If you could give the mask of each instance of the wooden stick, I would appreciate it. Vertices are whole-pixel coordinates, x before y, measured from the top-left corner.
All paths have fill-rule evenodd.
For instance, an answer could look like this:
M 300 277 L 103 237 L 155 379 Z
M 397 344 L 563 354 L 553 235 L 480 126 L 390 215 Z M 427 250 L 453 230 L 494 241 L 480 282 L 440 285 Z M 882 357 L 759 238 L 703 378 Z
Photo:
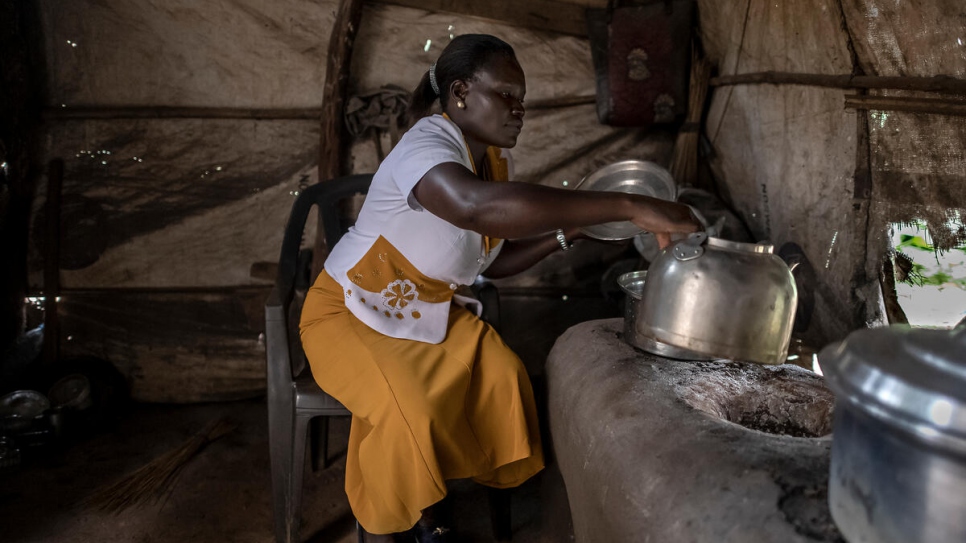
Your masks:
M 266 291 L 272 289 L 271 285 L 259 284 L 244 284 L 240 285 L 182 286 L 163 287 L 143 286 L 121 287 L 73 287 L 61 286 L 59 291 L 62 297 L 71 296 L 101 296 L 142 295 L 176 295 L 229 294 Z M 277 265 L 277 263 L 265 262 L 252 264 L 269 265 Z M 274 275 L 270 278 L 274 281 Z
M 596 103 L 596 95 L 588 95 L 586 96 L 578 96 L 551 98 L 540 100 L 529 101 L 525 103 L 526 111 L 535 110 L 563 108 Z
M 768 71 L 764 72 L 719 76 L 711 79 L 711 86 L 721 86 L 750 84 L 799 85 L 835 88 L 912 90 L 943 93 L 966 94 L 966 80 L 943 75 L 930 77 L 855 76 L 846 74 L 841 75 L 797 73 Z
M 866 95 L 846 95 L 844 108 L 862 110 L 898 111 L 959 116 L 966 116 L 966 100 L 953 100 L 930 98 L 870 96 Z
M 44 339 L 42 349 L 43 365 L 49 368 L 56 363 L 60 355 L 60 335 L 58 315 L 58 299 L 60 295 L 60 282 L 61 200 L 64 170 L 64 161 L 60 159 L 50 160 L 48 168 L 45 238 L 44 259 Z
M 128 119 L 183 119 L 187 118 L 208 119 L 285 120 L 307 120 L 318 121 L 322 114 L 322 108 L 293 108 L 289 109 L 255 108 L 186 107 L 124 106 L 119 107 L 103 106 L 73 106 L 66 108 L 46 108 L 43 112 L 43 120 Z
M 140 119 L 229 119 L 252 120 L 305 120 L 318 121 L 323 117 L 324 108 L 246 108 L 200 107 L 136 106 L 72 106 L 65 108 L 48 107 L 44 109 L 42 116 L 47 121 L 93 120 Z M 581 96 L 563 97 L 529 101 L 526 105 L 528 110 L 536 110 L 562 108 L 595 103 L 596 96 Z
M 853 175 L 853 193 L 851 221 L 853 235 L 849 250 L 850 256 L 852 280 L 849 289 L 849 298 L 852 306 L 851 325 L 855 328 L 860 328 L 871 318 L 873 309 L 866 300 L 874 298 L 868 290 L 874 285 L 878 290 L 879 286 L 872 278 L 876 278 L 876 272 L 870 273 L 870 228 L 872 223 L 870 199 L 872 194 L 874 182 L 872 160 L 874 153 L 870 136 L 870 116 L 866 111 L 856 113 L 856 146 L 855 167 Z
M 337 14 L 330 37 L 328 48 L 328 60 L 326 68 L 326 81 L 323 89 L 318 170 L 318 183 L 338 177 L 342 174 L 342 157 L 344 136 L 346 131 L 344 119 L 344 103 L 346 98 L 353 45 L 361 19 L 363 0 L 340 0 Z M 313 247 L 313 256 L 310 275 L 313 279 L 320 271 L 330 248 L 326 246 L 321 217 L 319 217 L 319 225 Z
M 345 131 L 344 113 L 344 104 L 346 97 L 353 46 L 362 15 L 362 0 L 340 0 L 339 7 L 329 40 L 326 71 L 326 80 L 323 88 L 318 178 L 320 182 L 340 176 L 342 172 L 342 144 Z

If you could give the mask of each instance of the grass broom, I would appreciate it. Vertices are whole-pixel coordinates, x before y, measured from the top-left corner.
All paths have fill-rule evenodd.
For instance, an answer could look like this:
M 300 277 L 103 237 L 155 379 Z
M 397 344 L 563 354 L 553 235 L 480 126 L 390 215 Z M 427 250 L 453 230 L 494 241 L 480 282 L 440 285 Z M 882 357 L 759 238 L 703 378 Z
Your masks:
M 233 430 L 236 426 L 224 419 L 218 419 L 208 424 L 204 429 L 191 437 L 178 447 L 153 460 L 119 481 L 101 488 L 84 500 L 81 504 L 109 512 L 118 513 L 129 507 L 149 502 L 156 503 L 169 493 L 182 469 L 193 456 L 205 446 Z
M 690 73 L 688 110 L 685 122 L 680 129 L 675 143 L 669 170 L 673 178 L 678 186 L 695 186 L 697 179 L 697 149 L 704 106 L 708 91 L 712 67 L 710 63 L 700 52 L 700 48 L 695 42 L 692 46 L 692 57 Z

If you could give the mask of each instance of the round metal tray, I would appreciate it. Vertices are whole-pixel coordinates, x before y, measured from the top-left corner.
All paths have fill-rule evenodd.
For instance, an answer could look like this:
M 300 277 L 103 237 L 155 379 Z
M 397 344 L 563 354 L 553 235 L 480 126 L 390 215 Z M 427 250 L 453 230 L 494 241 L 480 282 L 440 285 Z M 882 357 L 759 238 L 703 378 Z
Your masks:
M 676 198 L 677 187 L 671 175 L 666 169 L 655 163 L 641 160 L 626 160 L 607 165 L 589 174 L 577 185 L 576 190 L 609 191 L 636 194 L 672 201 Z M 581 228 L 582 232 L 595 239 L 612 241 L 628 239 L 642 232 L 640 228 L 628 221 L 619 221 L 600 224 Z

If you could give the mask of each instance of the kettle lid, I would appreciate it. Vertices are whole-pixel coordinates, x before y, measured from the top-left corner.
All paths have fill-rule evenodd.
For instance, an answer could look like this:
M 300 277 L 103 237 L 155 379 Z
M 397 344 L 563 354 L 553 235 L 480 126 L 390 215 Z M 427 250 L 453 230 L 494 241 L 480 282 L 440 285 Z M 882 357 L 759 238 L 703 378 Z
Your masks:
M 942 441 L 966 452 L 966 328 L 951 330 L 915 328 L 905 325 L 857 330 L 844 340 L 826 347 L 819 353 L 819 363 L 830 387 L 839 399 L 891 426 L 898 426 L 928 441 Z

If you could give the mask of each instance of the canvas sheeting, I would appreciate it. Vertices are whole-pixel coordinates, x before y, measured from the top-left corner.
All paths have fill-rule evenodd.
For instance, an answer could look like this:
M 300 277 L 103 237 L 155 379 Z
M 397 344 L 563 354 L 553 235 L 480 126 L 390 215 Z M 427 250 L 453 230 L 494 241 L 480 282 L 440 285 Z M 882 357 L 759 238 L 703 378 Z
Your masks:
M 56 121 L 49 126 L 49 157 L 65 158 L 64 212 L 94 213 L 96 221 L 72 222 L 63 247 L 63 283 L 68 288 L 230 286 L 266 282 L 249 276 L 251 263 L 276 261 L 284 222 L 299 186 L 315 182 L 319 120 L 100 119 Z M 84 0 L 68 3 L 42 1 L 52 102 L 67 110 L 77 106 L 125 107 L 320 108 L 328 44 L 336 1 L 289 0 L 267 3 L 251 0 L 223 3 L 200 3 L 183 0 L 121 2 Z M 410 90 L 456 33 L 493 32 L 514 45 L 528 78 L 527 100 L 594 95 L 593 69 L 586 40 L 446 14 L 369 3 L 365 7 L 352 58 L 350 94 L 367 94 L 391 84 Z M 593 168 L 622 158 L 645 158 L 667 163 L 674 134 L 615 129 L 597 123 L 593 105 L 531 112 L 514 156 L 521 180 L 571 187 Z M 354 143 L 348 173 L 373 172 L 377 164 L 375 147 L 368 137 Z M 34 258 L 35 282 L 40 280 L 40 261 Z M 41 255 L 41 240 L 35 238 L 34 257 Z M 39 198 L 37 218 L 45 200 Z
M 47 159 L 64 158 L 61 259 L 61 355 L 92 355 L 115 362 L 127 376 L 135 399 L 147 401 L 205 401 L 257 394 L 263 389 L 264 353 L 259 296 L 267 296 L 272 263 L 277 261 L 284 225 L 297 192 L 315 181 L 321 122 L 317 118 L 297 119 L 124 118 L 120 119 L 53 120 L 47 124 Z M 50 103 L 66 111 L 80 106 L 293 109 L 321 107 L 329 38 L 338 2 L 312 0 L 197 2 L 182 0 L 84 0 L 66 3 L 41 0 Z M 368 95 L 388 85 L 411 89 L 455 33 L 495 33 L 513 44 L 527 74 L 528 100 L 594 95 L 594 74 L 586 39 L 524 29 L 495 22 L 366 3 L 352 57 L 350 95 Z M 521 180 L 573 187 L 587 171 L 620 158 L 644 158 L 666 163 L 670 156 L 674 133 L 618 129 L 598 124 L 593 103 L 580 106 L 530 112 L 514 157 Z M 33 289 L 42 286 L 45 182 L 38 187 L 31 251 Z M 375 146 L 368 136 L 353 143 L 346 173 L 373 172 L 378 164 Z M 520 285 L 573 282 L 571 267 L 554 261 L 517 280 Z M 211 326 L 198 321 L 202 316 L 221 320 Z M 383 135 L 384 151 L 391 141 Z
M 214 289 L 268 285 L 268 280 L 251 275 L 252 265 L 275 261 L 291 202 L 300 188 L 314 182 L 319 135 L 318 119 L 97 119 L 48 122 L 46 158 L 64 158 L 62 283 L 71 289 Z M 801 86 L 743 85 L 714 88 L 703 127 L 721 192 L 759 240 L 800 244 L 816 272 L 814 315 L 807 335 L 814 346 L 840 338 L 857 326 L 882 321 L 877 269 L 888 247 L 888 224 L 922 217 L 935 233 L 966 207 L 965 173 L 966 123 L 963 117 L 869 111 L 871 194 L 855 198 L 858 124 L 867 114 L 844 108 L 844 90 Z M 66 110 L 80 106 L 119 107 L 320 108 L 328 42 L 337 4 L 334 0 L 191 2 L 187 0 L 40 0 L 50 104 Z M 699 38 L 720 75 L 774 70 L 801 73 L 885 75 L 966 77 L 966 5 L 956 0 L 698 0 Z M 456 15 L 366 3 L 351 65 L 350 94 L 367 94 L 389 84 L 411 89 L 452 35 L 473 32 L 495 33 L 513 44 L 528 78 L 527 101 L 594 94 L 594 75 L 588 40 Z M 668 164 L 674 134 L 659 130 L 622 130 L 598 124 L 594 105 L 530 112 L 515 155 L 521 180 L 568 187 L 596 167 L 621 158 L 642 158 Z M 36 203 L 32 250 L 33 288 L 42 282 L 43 196 Z M 261 369 L 263 357 L 254 320 L 237 331 L 247 339 L 251 353 L 231 352 L 241 366 Z M 355 141 L 347 171 L 373 171 L 378 161 L 372 140 Z M 99 354 L 134 357 L 132 373 L 180 353 L 126 350 L 120 345 Z M 544 280 L 546 267 L 518 283 L 529 286 Z M 871 90 L 870 95 L 907 96 L 908 92 Z M 203 361 L 228 355 L 214 351 L 200 354 Z M 938 236 L 942 243 L 955 244 L 955 235 Z
M 817 274 L 815 318 L 810 333 L 816 344 L 838 339 L 866 321 L 871 324 L 882 319 L 878 290 L 878 268 L 887 249 L 889 223 L 927 219 L 933 233 L 948 247 L 957 243 L 948 233 L 948 219 L 957 219 L 966 207 L 966 118 L 915 113 L 869 111 L 872 189 L 868 201 L 855 193 L 858 113 L 844 108 L 844 96 L 856 91 L 801 86 L 749 85 L 715 88 L 705 128 L 713 146 L 725 190 L 757 236 L 779 245 L 791 241 L 802 246 Z M 722 75 L 771 71 L 823 74 L 850 74 L 857 65 L 865 75 L 966 77 L 966 5 L 954 0 L 881 1 L 877 0 L 825 0 L 782 2 L 763 0 L 700 1 L 700 25 L 704 45 Z M 869 95 L 909 96 L 910 92 L 870 90 Z M 963 241 L 960 219 L 959 242 Z

